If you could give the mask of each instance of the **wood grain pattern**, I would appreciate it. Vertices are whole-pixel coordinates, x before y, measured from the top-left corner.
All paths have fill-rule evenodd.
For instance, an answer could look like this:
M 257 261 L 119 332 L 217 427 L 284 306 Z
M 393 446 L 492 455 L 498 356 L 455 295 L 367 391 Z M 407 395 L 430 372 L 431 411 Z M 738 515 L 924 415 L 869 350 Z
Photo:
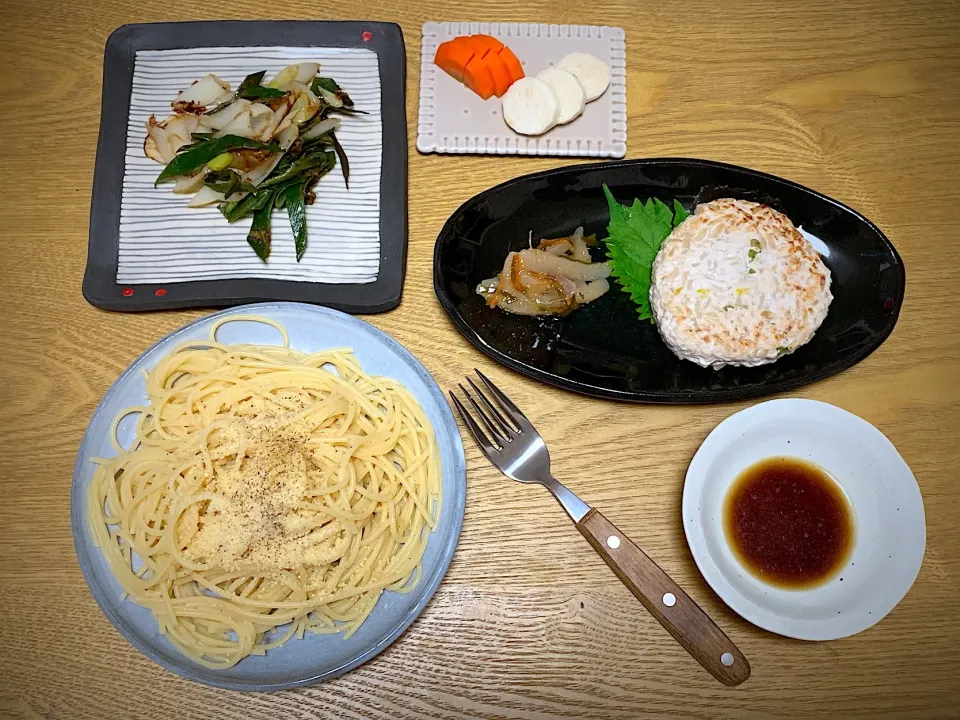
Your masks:
M 478 365 L 527 412 L 551 448 L 553 471 L 587 502 L 601 508 L 722 626 L 753 664 L 751 680 L 731 690 L 701 671 L 586 545 L 545 490 L 505 481 L 468 442 L 468 501 L 462 538 L 449 573 L 425 612 L 397 643 L 364 667 L 333 682 L 297 691 L 252 695 L 217 691 L 182 680 L 139 656 L 101 616 L 77 568 L 69 528 L 69 482 L 79 440 L 95 404 L 122 369 L 155 340 L 204 311 L 135 315 L 101 313 L 80 296 L 99 108 L 102 50 L 108 33 L 125 22 L 242 18 L 348 18 L 362 11 L 357 3 L 292 0 L 280 6 L 237 0 L 228 6 L 184 2 L 9 0 L 0 4 L 0 190 L 4 211 L 0 299 L 4 345 L 0 380 L 0 718 L 170 718 L 272 720 L 279 718 L 586 718 L 799 716 L 940 718 L 960 716 L 960 525 L 957 521 L 960 411 L 960 232 L 956 223 L 960 164 L 960 5 L 948 1 L 840 0 L 726 2 L 666 0 L 638 5 L 627 0 L 526 0 L 496 6 L 497 20 L 621 25 L 627 30 L 629 157 L 690 156 L 737 163 L 795 180 L 852 205 L 879 225 L 902 253 L 909 281 L 899 326 L 881 348 L 852 370 L 790 394 L 837 404 L 879 426 L 909 461 L 923 491 L 928 527 L 927 555 L 914 588 L 884 621 L 861 635 L 830 643 L 802 643 L 760 631 L 729 611 L 701 579 L 685 544 L 679 517 L 684 470 L 699 444 L 716 423 L 747 404 L 681 408 L 619 405 L 550 389 L 490 364 L 455 333 L 432 295 L 432 246 L 444 221 L 467 197 L 517 175 L 567 164 L 562 158 L 420 157 L 410 139 L 409 261 L 403 303 L 371 321 L 409 347 L 446 388 Z M 371 0 L 361 6 L 368 18 L 399 21 L 407 38 L 407 126 L 416 128 L 420 24 L 429 19 L 489 18 L 494 6 L 475 1 Z
M 750 665 L 742 653 L 708 615 L 643 551 L 594 507 L 575 525 L 614 572 L 647 609 L 694 658 L 718 680 L 728 686 L 738 686 L 750 677 Z

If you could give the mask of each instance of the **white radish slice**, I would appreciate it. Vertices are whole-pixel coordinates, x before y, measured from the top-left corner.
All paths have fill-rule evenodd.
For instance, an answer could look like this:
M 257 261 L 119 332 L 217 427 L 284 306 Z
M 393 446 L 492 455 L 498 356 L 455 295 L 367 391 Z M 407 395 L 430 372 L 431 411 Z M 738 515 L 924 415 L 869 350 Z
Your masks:
M 560 104 L 555 93 L 547 83 L 534 77 L 524 77 L 513 83 L 502 98 L 502 108 L 504 120 L 515 132 L 526 135 L 541 135 L 556 125 L 560 110 Z
M 559 113 L 557 124 L 566 124 L 580 115 L 585 107 L 585 92 L 577 78 L 568 71 L 556 68 L 549 68 L 539 73 L 536 77 L 546 83 L 554 92 L 559 102 Z
M 610 78 L 609 68 L 604 62 L 592 55 L 585 53 L 571 53 L 566 56 L 557 64 L 557 68 L 565 70 L 574 75 L 580 82 L 586 94 L 586 101 L 590 102 L 600 97 L 608 87 Z

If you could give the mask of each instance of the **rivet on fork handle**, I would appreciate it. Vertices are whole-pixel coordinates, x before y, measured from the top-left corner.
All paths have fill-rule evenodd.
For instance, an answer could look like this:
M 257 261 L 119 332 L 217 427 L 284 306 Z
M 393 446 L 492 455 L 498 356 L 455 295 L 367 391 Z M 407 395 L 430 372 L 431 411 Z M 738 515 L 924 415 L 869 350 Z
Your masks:
M 732 642 L 709 617 L 662 569 L 597 510 L 592 509 L 575 525 L 621 580 L 651 613 L 692 656 L 719 681 L 729 686 L 739 685 L 749 677 L 751 670 L 748 661 Z

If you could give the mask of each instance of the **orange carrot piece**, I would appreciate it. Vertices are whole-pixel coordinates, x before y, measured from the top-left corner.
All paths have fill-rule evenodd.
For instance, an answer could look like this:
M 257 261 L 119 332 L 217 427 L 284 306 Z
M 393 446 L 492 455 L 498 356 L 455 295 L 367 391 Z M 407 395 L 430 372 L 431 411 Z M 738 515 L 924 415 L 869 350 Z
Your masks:
M 501 60 L 503 60 L 511 74 L 513 82 L 524 77 L 525 75 L 522 65 L 516 56 L 508 47 L 504 46 L 498 53 Z
M 487 64 L 491 72 L 495 87 L 494 92 L 497 97 L 501 97 L 508 89 L 512 83 L 513 79 L 509 69 L 499 55 L 491 51 L 483 58 L 483 62 Z
M 462 42 L 465 47 L 471 48 L 474 53 L 474 57 L 481 59 L 490 51 L 490 45 L 482 40 L 479 36 L 471 35 L 473 36 L 461 36 L 454 39 L 461 42 Z
M 468 36 L 460 36 L 440 44 L 435 54 L 434 63 L 443 70 L 457 80 L 462 82 L 482 98 L 487 99 L 493 95 L 502 96 L 513 82 L 524 75 L 521 65 L 514 54 L 497 39 L 489 35 L 477 34 Z
M 479 42 L 491 52 L 494 53 L 500 53 L 504 45 L 504 44 L 492 36 L 483 34 L 476 34 L 471 36 L 474 40 Z
M 463 81 L 464 70 L 466 66 L 475 55 L 474 44 L 461 42 L 465 38 L 455 38 L 441 44 L 438 48 L 434 59 L 434 63 L 458 81 Z
M 489 65 L 481 58 L 476 56 L 468 63 L 464 72 L 463 82 L 469 88 L 478 94 L 482 99 L 486 100 L 494 94 L 496 86 Z

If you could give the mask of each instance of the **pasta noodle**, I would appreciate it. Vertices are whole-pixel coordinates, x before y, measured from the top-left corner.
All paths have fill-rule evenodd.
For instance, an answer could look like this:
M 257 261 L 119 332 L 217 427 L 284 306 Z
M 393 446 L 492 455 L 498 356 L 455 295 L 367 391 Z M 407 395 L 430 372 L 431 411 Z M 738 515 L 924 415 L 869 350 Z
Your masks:
M 112 433 L 117 457 L 98 460 L 88 496 L 87 514 L 94 538 L 127 596 L 154 613 L 162 633 L 185 655 L 206 667 L 226 669 L 250 654 L 261 654 L 307 632 L 353 634 L 373 609 L 383 591 L 408 592 L 419 579 L 421 561 L 430 531 L 436 526 L 442 497 L 439 456 L 432 427 L 410 391 L 391 379 L 366 375 L 350 350 L 326 350 L 308 354 L 293 350 L 282 326 L 267 319 L 233 315 L 214 326 L 208 341 L 184 343 L 163 359 L 147 377 L 148 406 L 129 408 L 114 421 Z M 224 321 L 254 320 L 274 326 L 283 336 L 283 346 L 224 345 L 215 336 Z M 128 451 L 115 438 L 121 419 L 137 412 L 136 438 Z

